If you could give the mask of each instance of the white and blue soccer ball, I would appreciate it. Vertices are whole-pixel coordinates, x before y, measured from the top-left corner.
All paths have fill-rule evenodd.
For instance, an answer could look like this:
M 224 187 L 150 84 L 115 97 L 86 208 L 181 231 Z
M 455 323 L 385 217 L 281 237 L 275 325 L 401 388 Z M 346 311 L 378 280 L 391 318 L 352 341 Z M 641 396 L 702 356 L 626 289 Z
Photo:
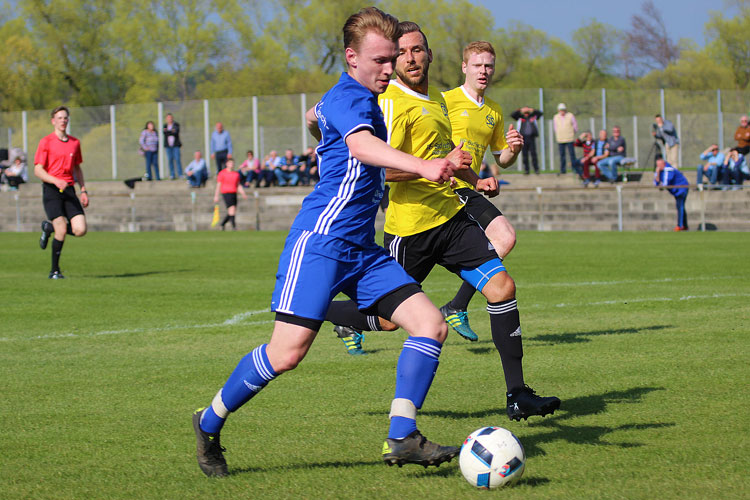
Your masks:
M 521 478 L 525 468 L 526 456 L 522 444 L 514 434 L 506 429 L 499 427 L 483 427 L 471 433 L 464 442 L 461 448 L 459 459 L 460 468 L 466 480 L 472 485 L 482 489 L 492 489 L 513 484 Z

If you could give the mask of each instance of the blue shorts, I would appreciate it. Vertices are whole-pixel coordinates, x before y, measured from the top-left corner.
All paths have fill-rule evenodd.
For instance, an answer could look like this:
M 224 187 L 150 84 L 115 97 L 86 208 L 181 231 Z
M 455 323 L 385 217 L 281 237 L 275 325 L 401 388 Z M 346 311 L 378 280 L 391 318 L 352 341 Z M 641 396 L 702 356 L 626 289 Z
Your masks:
M 309 319 L 323 321 L 333 298 L 341 291 L 355 301 L 361 310 L 371 307 L 388 294 L 408 284 L 416 283 L 396 261 L 381 247 L 374 245 L 368 248 L 357 246 L 340 239 L 292 228 L 287 238 L 279 263 L 271 306 L 271 311 Z

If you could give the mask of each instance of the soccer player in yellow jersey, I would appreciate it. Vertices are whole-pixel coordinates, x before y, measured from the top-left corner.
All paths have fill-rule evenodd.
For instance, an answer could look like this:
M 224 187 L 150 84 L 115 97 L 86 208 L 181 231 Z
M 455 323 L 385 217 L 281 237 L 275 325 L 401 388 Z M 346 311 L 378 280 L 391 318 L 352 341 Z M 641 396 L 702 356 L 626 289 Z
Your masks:
M 477 174 L 488 146 L 499 167 L 506 168 L 514 163 L 523 146 L 523 136 L 510 125 L 508 132 L 504 132 L 502 109 L 496 102 L 483 95 L 492 81 L 495 64 L 495 50 L 489 42 L 477 41 L 467 45 L 463 52 L 462 71 L 466 75 L 464 84 L 442 94 L 448 107 L 454 142 L 464 141 L 464 149 L 470 151 L 473 158 L 472 167 Z M 454 190 L 465 205 L 466 211 L 470 218 L 480 225 L 501 259 L 505 258 L 515 245 L 515 230 L 501 211 L 484 196 L 475 191 L 471 185 L 459 180 Z M 467 310 L 469 303 L 475 292 L 475 288 L 465 280 L 454 298 L 441 307 L 441 311 L 448 322 L 460 336 L 475 342 L 478 338 L 469 325 Z M 491 197 L 498 193 L 487 193 Z
M 522 363 L 522 346 L 520 320 L 515 298 L 515 285 L 479 225 L 469 217 L 464 206 L 449 186 L 428 182 L 408 173 L 386 169 L 386 179 L 391 185 L 390 202 L 387 210 L 384 245 L 415 281 L 422 282 L 437 263 L 469 282 L 487 298 L 493 341 L 500 355 L 507 389 L 506 398 L 508 418 L 518 420 L 535 415 L 544 416 L 559 408 L 560 400 L 555 397 L 540 397 L 524 383 Z M 450 120 L 441 95 L 428 86 L 428 71 L 432 58 L 426 37 L 416 23 L 402 22 L 398 56 L 395 69 L 397 77 L 379 99 L 388 131 L 388 141 L 391 146 L 426 159 L 445 155 L 452 147 Z M 395 325 L 358 311 L 353 303 L 333 301 L 325 318 L 334 323 L 340 336 L 343 330 L 393 330 Z M 466 169 L 460 175 L 480 191 L 491 193 L 497 191 L 497 181 L 493 179 L 479 180 L 474 172 Z

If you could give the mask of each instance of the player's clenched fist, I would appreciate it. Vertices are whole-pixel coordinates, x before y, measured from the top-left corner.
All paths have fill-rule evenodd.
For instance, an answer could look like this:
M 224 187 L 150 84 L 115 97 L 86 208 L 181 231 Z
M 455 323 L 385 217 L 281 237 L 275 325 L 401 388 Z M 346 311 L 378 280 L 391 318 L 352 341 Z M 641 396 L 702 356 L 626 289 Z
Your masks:
M 471 166 L 473 158 L 471 154 L 467 151 L 463 150 L 464 141 L 463 140 L 444 158 L 448 160 L 455 166 L 455 170 L 460 170 L 467 169 Z

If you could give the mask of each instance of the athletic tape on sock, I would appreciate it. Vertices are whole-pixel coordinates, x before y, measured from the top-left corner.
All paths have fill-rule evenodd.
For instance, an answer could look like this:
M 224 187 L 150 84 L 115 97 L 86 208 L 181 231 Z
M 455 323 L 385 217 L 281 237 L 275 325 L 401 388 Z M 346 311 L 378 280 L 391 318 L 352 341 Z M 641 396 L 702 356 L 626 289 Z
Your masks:
M 226 419 L 229 413 L 230 413 L 224 404 L 222 397 L 222 390 L 221 388 L 215 396 L 212 401 L 211 406 L 215 414 L 222 419 Z
M 398 417 L 410 418 L 415 420 L 416 418 L 417 409 L 414 403 L 408 399 L 400 398 L 395 398 L 392 402 L 389 418 Z

